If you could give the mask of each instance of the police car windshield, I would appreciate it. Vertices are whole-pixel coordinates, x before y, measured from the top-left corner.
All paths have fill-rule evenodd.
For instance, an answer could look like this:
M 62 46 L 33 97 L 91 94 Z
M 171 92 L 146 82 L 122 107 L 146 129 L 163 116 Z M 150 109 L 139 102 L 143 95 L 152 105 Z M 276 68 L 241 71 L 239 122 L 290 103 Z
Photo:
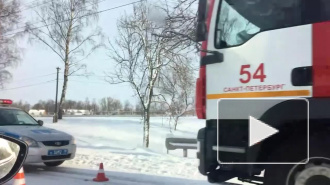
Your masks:
M 29 115 L 23 111 L 19 110 L 9 109 L 0 109 L 0 126 L 9 125 L 38 125 L 38 123 Z

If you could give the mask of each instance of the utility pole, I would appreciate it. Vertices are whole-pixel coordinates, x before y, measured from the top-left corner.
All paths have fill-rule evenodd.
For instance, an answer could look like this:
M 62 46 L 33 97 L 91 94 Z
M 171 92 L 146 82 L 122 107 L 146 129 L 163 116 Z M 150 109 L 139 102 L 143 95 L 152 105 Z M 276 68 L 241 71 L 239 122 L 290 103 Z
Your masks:
M 55 108 L 53 120 L 53 123 L 57 123 L 58 119 L 58 99 L 57 101 L 58 97 L 58 88 L 59 76 L 59 72 L 60 68 L 59 67 L 55 68 L 57 69 L 57 73 L 56 86 L 56 91 L 55 104 Z

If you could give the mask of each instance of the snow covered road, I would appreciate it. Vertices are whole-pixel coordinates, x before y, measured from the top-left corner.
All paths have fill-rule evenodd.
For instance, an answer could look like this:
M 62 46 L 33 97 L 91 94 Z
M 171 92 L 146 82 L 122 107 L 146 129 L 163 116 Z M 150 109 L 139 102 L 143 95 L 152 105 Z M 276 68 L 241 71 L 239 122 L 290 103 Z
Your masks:
M 188 150 L 188 158 L 183 158 L 183 150 L 172 151 L 168 154 L 166 153 L 165 138 L 170 132 L 166 118 L 151 118 L 150 143 L 150 147 L 146 149 L 142 147 L 142 129 L 141 118 L 135 117 L 66 117 L 57 124 L 52 124 L 52 118 L 44 118 L 37 118 L 45 122 L 45 126 L 66 132 L 72 135 L 76 138 L 77 146 L 77 151 L 76 156 L 73 160 L 67 161 L 59 167 L 53 168 L 46 167 L 42 164 L 38 165 L 25 165 L 24 169 L 26 173 L 26 185 L 57 185 L 61 184 L 70 185 L 104 184 L 125 185 L 177 185 L 175 184 L 204 185 L 209 184 L 205 177 L 198 172 L 198 161 L 196 158 L 196 151 L 192 150 Z M 182 118 L 177 131 L 171 131 L 175 136 L 196 138 L 198 130 L 204 126 L 204 122 L 195 118 Z M 101 162 L 104 163 L 106 174 L 111 180 L 105 183 L 98 183 L 91 181 L 96 175 Z M 238 183 L 237 179 L 230 182 Z M 13 184 L 10 181 L 8 185 Z
M 42 165 L 25 165 L 25 177 L 27 185 L 57 185 L 61 184 L 70 185 L 97 185 L 95 184 L 104 185 L 211 185 L 204 180 L 195 180 L 179 178 L 140 174 L 110 171 L 106 170 L 105 173 L 109 180 L 108 182 L 95 182 L 91 179 L 95 178 L 97 171 L 93 170 L 64 167 L 60 167 L 54 168 L 46 167 Z M 10 181 L 4 185 L 9 185 L 13 184 L 13 181 Z M 225 183 L 222 185 L 232 185 L 229 183 Z
M 127 173 L 123 172 L 105 171 L 106 176 L 110 179 L 108 182 L 93 182 L 92 179 L 96 177 L 97 171 L 93 170 L 64 167 L 51 168 L 40 165 L 25 165 L 26 185 L 57 185 L 61 184 L 70 185 L 92 185 L 96 184 L 105 185 L 167 185 L 171 184 L 194 185 L 204 185 L 209 183 L 201 180 L 195 180 L 183 179 L 171 177 L 158 176 L 141 174 Z M 8 185 L 12 184 L 12 182 L 9 182 Z

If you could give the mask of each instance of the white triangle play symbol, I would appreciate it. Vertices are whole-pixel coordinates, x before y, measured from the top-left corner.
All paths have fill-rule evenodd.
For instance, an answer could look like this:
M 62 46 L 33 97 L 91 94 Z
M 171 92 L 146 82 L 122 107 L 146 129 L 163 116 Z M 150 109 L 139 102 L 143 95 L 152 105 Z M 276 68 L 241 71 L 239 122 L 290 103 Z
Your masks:
M 250 147 L 275 134 L 279 132 L 278 130 L 266 124 L 251 116 L 249 116 L 249 147 Z

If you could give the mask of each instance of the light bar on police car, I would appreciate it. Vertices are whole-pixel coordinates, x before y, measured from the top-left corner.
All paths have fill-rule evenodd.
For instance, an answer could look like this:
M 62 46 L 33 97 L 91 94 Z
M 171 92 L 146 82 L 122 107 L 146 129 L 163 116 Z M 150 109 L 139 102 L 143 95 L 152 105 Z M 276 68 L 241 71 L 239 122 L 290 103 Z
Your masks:
M 14 102 L 12 100 L 6 99 L 0 99 L 0 104 L 3 104 L 10 105 Z

